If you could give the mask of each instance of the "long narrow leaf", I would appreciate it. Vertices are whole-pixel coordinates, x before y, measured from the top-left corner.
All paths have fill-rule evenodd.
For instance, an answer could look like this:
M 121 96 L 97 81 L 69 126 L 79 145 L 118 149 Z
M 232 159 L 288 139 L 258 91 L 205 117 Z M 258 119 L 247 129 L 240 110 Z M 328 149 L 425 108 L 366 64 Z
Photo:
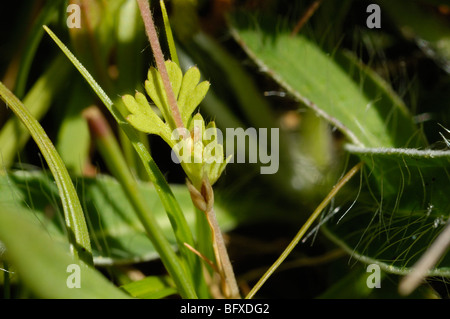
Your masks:
M 43 30 L 39 26 L 43 24 L 49 23 L 57 17 L 57 7 L 59 4 L 54 1 L 52 2 L 46 2 L 42 10 L 37 18 L 33 24 L 33 27 L 29 30 L 32 30 L 28 38 L 21 57 L 21 61 L 17 75 L 16 86 L 14 93 L 21 99 L 22 99 L 25 92 L 27 81 L 33 60 L 34 59 L 39 45 L 44 34 Z
M 22 103 L 4 84 L 0 82 L 0 96 L 27 128 L 40 149 L 54 177 L 59 190 L 63 207 L 67 229 L 69 234 L 69 241 L 72 245 L 72 252 L 76 258 L 80 258 L 86 262 L 92 263 L 92 255 L 89 235 L 83 212 L 74 186 L 63 162 L 52 143 L 39 123 L 30 113 Z
M 65 61 L 63 55 L 57 57 L 27 93 L 23 100 L 29 111 L 36 120 L 40 120 L 48 110 L 54 97 L 65 83 L 70 72 L 70 64 Z M 11 117 L 4 125 L 0 132 L 0 143 L 1 161 L 2 167 L 8 168 L 12 165 L 17 154 L 24 147 L 30 136 L 28 130 L 20 124 L 20 120 L 15 117 Z
M 171 58 L 179 67 L 180 65 L 178 57 L 172 32 L 170 24 L 165 5 L 163 0 L 160 0 L 160 4 L 163 17 L 163 18 L 167 40 L 170 52 Z

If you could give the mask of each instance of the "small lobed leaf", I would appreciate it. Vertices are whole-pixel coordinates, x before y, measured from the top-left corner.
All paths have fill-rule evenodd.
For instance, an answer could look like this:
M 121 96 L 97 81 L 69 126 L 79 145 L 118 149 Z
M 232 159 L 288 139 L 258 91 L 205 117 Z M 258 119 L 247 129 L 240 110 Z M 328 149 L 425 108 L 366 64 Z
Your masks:
M 198 113 L 194 115 L 189 123 L 189 128 L 188 128 L 192 135 L 193 134 L 200 134 L 200 131 L 202 135 L 203 135 L 205 131 L 205 123 L 203 117 L 200 113 Z M 200 137 L 203 141 L 203 136 L 197 136 Z
M 190 117 L 195 109 L 204 98 L 209 88 L 210 84 L 208 81 L 204 81 L 199 84 L 200 78 L 200 71 L 195 67 L 190 68 L 183 77 L 183 75 L 181 70 L 176 63 L 169 60 L 165 62 L 174 94 L 177 99 L 177 103 L 181 114 L 182 120 L 184 125 L 187 126 Z M 152 100 L 161 111 L 166 121 L 170 123 L 171 119 L 167 98 L 159 71 L 152 67 L 148 73 L 148 79 L 145 84 L 146 90 Z
M 182 110 L 181 109 L 183 123 L 187 122 L 188 119 L 194 111 L 204 98 L 205 97 L 208 90 L 209 90 L 210 84 L 208 81 L 203 81 L 195 87 L 195 88 L 189 95 Z
M 151 99 L 160 110 L 166 122 L 169 123 L 173 127 L 175 127 L 172 122 L 173 122 L 171 115 L 170 109 L 161 76 L 159 72 L 155 67 L 151 67 L 148 72 L 148 79 L 145 83 L 145 88 L 147 92 Z M 179 94 L 183 77 L 181 70 L 176 63 L 169 60 L 165 62 L 171 85 L 176 98 Z
M 174 61 L 166 60 L 166 66 L 171 84 L 181 115 L 183 124 L 187 127 L 189 127 L 191 115 L 204 98 L 209 88 L 210 84 L 207 80 L 199 83 L 201 75 L 199 70 L 195 67 L 190 68 L 183 77 L 182 71 Z M 157 68 L 151 67 L 148 72 L 148 78 L 145 83 L 145 88 L 147 93 L 153 102 L 160 110 L 167 124 L 173 129 L 176 127 L 173 120 L 161 76 Z M 137 93 L 136 98 L 132 100 L 129 95 L 125 97 L 124 101 L 130 112 L 137 116 L 128 118 L 136 128 L 147 133 L 155 133 L 155 129 L 147 127 L 143 114 L 147 114 L 153 117 L 149 110 L 151 109 L 145 96 L 141 93 Z M 143 119 L 137 119 L 140 115 Z
M 183 79 L 178 98 L 179 107 L 182 108 L 185 104 L 186 100 L 191 92 L 195 89 L 199 82 L 201 77 L 200 72 L 197 67 L 190 67 L 186 72 L 183 77 Z
M 160 135 L 172 147 L 188 177 L 195 186 L 199 187 L 205 175 L 213 182 L 217 180 L 228 162 L 223 160 L 223 146 L 217 143 L 217 138 L 205 140 L 204 135 L 206 129 L 204 119 L 200 113 L 191 115 L 204 98 L 211 84 L 207 80 L 199 83 L 201 76 L 200 71 L 195 67 L 190 68 L 183 77 L 182 71 L 176 63 L 169 60 L 165 62 L 172 87 L 180 112 L 183 124 L 191 136 L 175 144 L 170 129 L 175 129 L 174 120 L 171 113 L 161 76 L 158 70 L 151 66 L 148 72 L 148 79 L 145 83 L 145 89 L 152 100 L 160 110 L 166 122 L 165 124 L 152 110 L 145 96 L 141 93 L 136 93 L 135 99 L 127 94 L 123 98 L 124 102 L 131 113 L 127 119 L 136 129 L 147 133 Z M 207 128 L 215 128 L 214 122 Z M 209 149 L 204 148 L 209 143 Z M 204 159 L 205 154 L 209 157 Z
M 226 166 L 230 161 L 232 157 L 232 155 L 229 155 L 224 162 L 214 162 L 211 164 L 210 165 L 210 170 L 208 175 L 210 180 L 211 185 L 213 185 L 218 179 L 221 175 L 225 169 Z
M 128 94 L 125 95 L 121 97 L 125 105 L 130 113 L 140 113 L 142 112 L 141 107 L 135 99 L 134 97 Z
M 187 70 L 184 76 L 182 85 L 178 99 L 178 105 L 179 105 L 182 118 L 184 124 L 187 125 L 188 120 L 197 106 L 203 99 L 206 94 L 209 87 L 209 82 L 205 81 L 199 84 L 200 78 L 201 77 L 200 72 L 197 67 L 193 67 Z M 198 103 L 192 100 L 193 96 L 197 94 L 196 92 L 198 85 L 207 86 L 206 90 Z
M 148 72 L 148 80 L 145 81 L 145 88 L 147 93 L 153 102 L 158 108 L 161 112 L 165 120 L 170 119 L 169 114 L 170 114 L 168 106 L 167 98 L 164 92 L 164 89 L 161 77 L 159 73 L 155 68 L 151 67 Z
M 140 105 L 142 112 L 146 114 L 153 113 L 154 113 L 144 94 L 140 93 L 141 92 L 136 92 L 135 97 L 136 102 Z
M 140 131 L 151 134 L 155 134 L 160 136 L 166 139 L 170 139 L 170 129 L 152 109 L 145 96 L 141 93 L 137 92 L 134 98 L 130 95 L 125 95 L 122 97 L 123 101 L 127 108 L 131 113 L 127 118 L 128 122 Z
M 165 62 L 167 70 L 171 84 L 175 97 L 178 97 L 180 90 L 183 78 L 183 75 L 181 70 L 177 64 L 174 62 L 169 60 Z

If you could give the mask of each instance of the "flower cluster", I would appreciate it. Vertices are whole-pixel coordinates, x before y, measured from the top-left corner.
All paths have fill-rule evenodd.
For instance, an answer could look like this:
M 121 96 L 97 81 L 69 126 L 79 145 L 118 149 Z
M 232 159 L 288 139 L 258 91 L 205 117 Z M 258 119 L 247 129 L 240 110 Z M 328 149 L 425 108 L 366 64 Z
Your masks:
M 192 67 L 183 75 L 181 70 L 176 63 L 169 60 L 165 62 L 171 84 L 177 103 L 182 122 L 184 127 L 177 127 L 169 104 L 160 73 L 153 66 L 149 69 L 145 87 L 147 93 L 152 101 L 160 111 L 162 119 L 154 110 L 143 93 L 137 92 L 134 97 L 130 95 L 124 95 L 122 99 L 130 113 L 127 118 L 130 124 L 140 131 L 160 136 L 172 149 L 190 181 L 196 188 L 200 189 L 203 179 L 207 178 L 212 185 L 220 176 L 231 157 L 224 161 L 223 145 L 218 137 L 217 129 L 213 121 L 205 126 L 205 122 L 200 113 L 193 115 L 194 111 L 206 95 L 210 85 L 208 81 L 200 82 L 200 73 L 197 67 Z

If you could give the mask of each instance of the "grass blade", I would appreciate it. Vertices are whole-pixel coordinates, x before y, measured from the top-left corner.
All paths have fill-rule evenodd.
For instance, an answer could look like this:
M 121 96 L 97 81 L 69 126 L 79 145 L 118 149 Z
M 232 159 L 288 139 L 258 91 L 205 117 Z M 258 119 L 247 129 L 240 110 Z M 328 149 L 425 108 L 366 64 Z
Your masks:
M 18 73 L 17 75 L 15 93 L 20 99 L 22 99 L 26 89 L 27 81 L 33 60 L 35 56 L 43 35 L 44 34 L 43 30 L 38 26 L 48 23 L 56 17 L 57 12 L 55 2 L 47 2 L 34 23 L 29 36 L 26 44 L 24 48 Z
M 48 110 L 54 97 L 64 84 L 70 72 L 70 65 L 64 59 L 64 55 L 56 57 L 54 61 L 28 92 L 23 100 L 23 104 L 27 105 L 27 107 L 32 116 L 39 121 Z M 11 117 L 4 125 L 0 133 L 0 146 L 2 166 L 7 168 L 11 167 L 18 152 L 24 147 L 30 136 L 28 130 L 20 124 L 20 120 L 15 117 Z
M 251 290 L 246 297 L 246 299 L 251 299 L 267 280 L 275 271 L 288 256 L 296 246 L 300 240 L 304 235 L 320 214 L 340 190 L 360 169 L 362 165 L 362 162 L 360 162 L 347 172 L 347 173 L 333 188 L 324 200 L 322 201 L 299 231 L 291 242 L 276 261 L 263 276 Z
M 74 186 L 63 162 L 52 143 L 39 123 L 30 113 L 22 103 L 4 84 L 0 82 L 0 96 L 27 128 L 40 149 L 54 177 L 60 193 L 66 224 L 68 230 L 72 253 L 77 259 L 79 258 L 88 263 L 92 264 L 92 254 L 89 235 L 83 212 Z
M 180 65 L 175 44 L 170 24 L 168 16 L 165 5 L 163 0 L 160 0 L 160 4 L 164 23 L 166 36 L 169 48 L 172 61 L 174 61 L 179 67 Z

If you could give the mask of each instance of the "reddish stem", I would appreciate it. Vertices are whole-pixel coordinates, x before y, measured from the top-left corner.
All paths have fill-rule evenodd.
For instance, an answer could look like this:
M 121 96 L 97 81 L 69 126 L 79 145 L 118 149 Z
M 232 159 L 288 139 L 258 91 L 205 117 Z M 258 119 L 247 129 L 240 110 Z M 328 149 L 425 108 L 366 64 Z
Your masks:
M 167 96 L 170 109 L 177 128 L 185 128 L 178 108 L 176 99 L 172 88 L 167 70 L 165 64 L 165 60 L 161 48 L 158 37 L 153 20 L 148 0 L 137 0 L 146 31 L 154 56 L 156 62 L 157 68 L 160 72 L 165 91 Z
M 292 32 L 291 31 L 291 36 L 295 36 L 301 29 L 315 12 L 319 7 L 322 1 L 323 0 L 316 0 L 310 5 L 305 13 L 300 19 L 297 24 L 294 28 Z

